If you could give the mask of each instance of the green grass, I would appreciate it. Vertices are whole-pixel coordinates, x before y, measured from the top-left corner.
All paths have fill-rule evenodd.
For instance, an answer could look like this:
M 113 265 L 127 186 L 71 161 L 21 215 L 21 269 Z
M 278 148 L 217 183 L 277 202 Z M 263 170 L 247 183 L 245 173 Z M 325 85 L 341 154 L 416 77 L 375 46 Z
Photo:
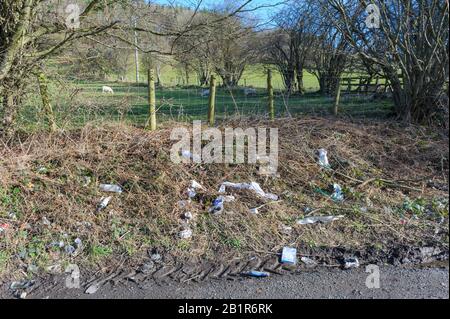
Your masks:
M 102 259 L 106 258 L 112 254 L 113 252 L 112 248 L 108 247 L 109 246 L 97 245 L 92 245 L 90 251 L 90 257 L 91 257 L 93 261 L 98 261 Z
M 137 84 L 130 82 L 78 81 L 67 83 L 63 85 L 53 82 L 50 88 L 54 110 L 58 125 L 65 128 L 70 127 L 79 127 L 90 121 L 124 121 L 135 125 L 142 126 L 146 123 L 148 116 L 147 89 L 145 83 Z M 174 68 L 169 66 L 164 68 L 162 82 L 164 87 L 159 87 L 156 92 L 158 121 L 161 122 L 166 120 L 189 121 L 196 119 L 206 119 L 208 106 L 208 98 L 199 96 L 203 88 L 193 85 L 196 80 L 193 75 L 191 86 L 175 86 L 180 76 Z M 248 67 L 242 78 L 241 85 L 252 86 L 256 87 L 258 92 L 256 96 L 245 96 L 241 87 L 231 90 L 218 86 L 216 98 L 216 116 L 218 120 L 225 119 L 238 114 L 245 116 L 265 116 L 267 112 L 268 98 L 267 98 L 265 73 L 262 65 Z M 303 95 L 291 95 L 288 99 L 283 93 L 281 76 L 274 71 L 275 105 L 277 117 L 292 115 L 312 114 L 321 116 L 330 114 L 334 103 L 333 97 L 322 96 L 316 93 L 319 87 L 316 78 L 311 74 L 304 72 L 304 82 L 307 93 Z M 369 100 L 367 96 L 348 96 L 344 94 L 341 99 L 340 114 L 355 117 L 384 117 L 389 114 L 393 103 L 387 100 L 375 101 Z M 28 129 L 40 129 L 44 123 L 39 95 L 34 94 L 30 98 L 20 117 L 21 124 Z M 101 92 L 102 85 L 110 86 L 114 89 L 115 95 L 106 95 Z M 141 80 L 145 81 L 146 77 L 143 73 Z M 79 93 L 72 95 L 75 90 Z
M 197 74 L 192 71 L 189 75 L 189 82 L 186 82 L 185 75 L 175 68 L 169 65 L 163 67 L 161 70 L 161 81 L 163 86 L 174 86 L 181 85 L 179 86 L 199 85 Z M 246 86 L 258 88 L 265 88 L 267 85 L 267 75 L 264 65 L 259 64 L 257 65 L 249 65 L 244 71 L 239 83 L 240 86 Z M 314 91 L 318 89 L 319 83 L 314 75 L 305 71 L 304 74 L 304 86 L 307 91 Z M 274 69 L 273 76 L 273 85 L 275 90 L 282 90 L 284 86 L 282 78 L 279 72 Z M 135 77 L 134 71 L 130 70 L 125 79 L 130 82 L 134 81 Z M 143 82 L 147 77 L 146 71 L 140 71 L 140 78 Z M 219 84 L 223 84 L 219 76 L 218 80 Z

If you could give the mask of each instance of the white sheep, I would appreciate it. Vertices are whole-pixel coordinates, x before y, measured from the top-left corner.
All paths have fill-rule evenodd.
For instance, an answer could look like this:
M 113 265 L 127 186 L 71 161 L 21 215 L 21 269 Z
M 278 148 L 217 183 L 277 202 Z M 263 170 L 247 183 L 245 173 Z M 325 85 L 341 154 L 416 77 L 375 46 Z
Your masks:
M 257 90 L 254 88 L 244 88 L 244 92 L 245 96 L 255 95 L 257 94 Z
M 114 93 L 114 92 L 112 88 L 108 86 L 103 86 L 102 88 L 102 92 L 105 93 L 115 94 Z
M 208 97 L 210 95 L 210 91 L 209 89 L 205 89 L 201 91 L 200 96 L 203 97 Z

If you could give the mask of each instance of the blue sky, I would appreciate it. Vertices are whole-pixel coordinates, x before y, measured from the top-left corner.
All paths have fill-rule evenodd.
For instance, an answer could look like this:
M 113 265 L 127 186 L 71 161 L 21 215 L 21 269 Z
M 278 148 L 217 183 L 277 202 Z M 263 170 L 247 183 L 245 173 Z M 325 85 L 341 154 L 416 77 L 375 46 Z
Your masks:
M 254 15 L 266 22 L 274 12 L 278 10 L 279 7 L 260 8 L 252 13 Z M 191 7 L 195 6 L 199 0 L 152 0 L 155 2 L 162 4 L 174 4 L 186 6 Z M 248 6 L 247 8 L 254 8 L 260 6 L 268 5 L 272 5 L 276 3 L 282 2 L 284 0 L 253 0 Z M 203 0 L 203 7 L 213 6 L 224 2 L 223 0 Z M 234 0 L 224 0 L 227 2 L 235 3 L 236 7 L 238 3 L 243 3 L 247 0 L 232 1 Z

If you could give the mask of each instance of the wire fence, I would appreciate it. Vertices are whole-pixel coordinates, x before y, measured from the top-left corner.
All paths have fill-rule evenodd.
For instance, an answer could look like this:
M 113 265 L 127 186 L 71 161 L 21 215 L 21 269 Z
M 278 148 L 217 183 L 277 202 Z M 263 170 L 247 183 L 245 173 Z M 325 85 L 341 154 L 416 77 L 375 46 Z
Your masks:
M 99 121 L 126 121 L 139 126 L 145 125 L 149 115 L 148 88 L 146 83 L 137 84 L 133 83 L 89 81 L 68 82 L 67 81 L 54 82 L 51 88 L 52 102 L 58 126 L 63 127 L 83 126 L 86 122 Z M 191 86 L 156 86 L 156 110 L 158 123 L 169 120 L 184 122 L 196 119 L 207 120 L 209 96 L 207 87 Z M 263 118 L 269 115 L 269 97 L 267 88 L 235 87 L 231 88 L 218 85 L 216 93 L 215 106 L 215 116 L 218 121 L 239 117 L 254 117 Z M 388 116 L 392 110 L 393 103 L 390 94 L 385 90 L 374 89 L 369 82 L 365 89 L 355 81 L 351 83 L 347 80 L 341 82 L 341 92 L 339 104 L 339 114 L 355 117 L 373 117 Z M 275 117 L 288 117 L 308 114 L 321 116 L 331 114 L 336 103 L 336 95 L 322 93 L 316 88 L 307 90 L 304 94 L 290 93 L 278 88 L 274 90 Z M 42 125 L 42 113 L 40 109 L 40 98 L 37 93 L 30 97 L 28 105 L 22 113 L 21 119 L 23 124 L 27 126 L 37 126 Z M 103 93 L 102 88 L 105 84 L 113 88 L 114 94 Z

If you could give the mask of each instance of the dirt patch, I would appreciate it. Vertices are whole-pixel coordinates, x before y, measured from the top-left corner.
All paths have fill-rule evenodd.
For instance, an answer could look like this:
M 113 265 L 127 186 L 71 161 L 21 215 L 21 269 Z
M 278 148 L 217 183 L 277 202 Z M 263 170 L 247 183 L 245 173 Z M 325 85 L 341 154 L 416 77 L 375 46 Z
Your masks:
M 72 264 L 107 277 L 119 269 L 122 277 L 143 266 L 149 259 L 148 251 L 155 250 L 166 259 L 163 267 L 180 267 L 211 264 L 191 273 L 195 277 L 220 265 L 225 266 L 235 261 L 247 264 L 251 260 L 277 257 L 283 246 L 296 247 L 300 255 L 314 257 L 322 264 L 337 265 L 345 255 L 360 256 L 363 261 L 375 260 L 396 263 L 420 262 L 419 253 L 435 258 L 448 258 L 448 134 L 421 127 L 399 125 L 394 123 L 358 122 L 307 118 L 299 120 L 281 120 L 274 122 L 231 122 L 223 125 L 233 127 L 278 127 L 280 147 L 278 178 L 258 175 L 258 165 L 238 164 L 175 164 L 170 161 L 171 123 L 156 132 L 150 132 L 124 125 L 87 126 L 83 129 L 51 135 L 45 134 L 21 135 L 0 145 L 0 222 L 7 226 L 0 236 L 0 268 L 4 280 L 17 279 Z M 223 181 L 240 182 L 258 182 L 265 191 L 279 195 L 280 201 L 272 202 L 259 198 L 250 191 L 230 191 L 237 200 L 224 204 L 224 211 L 217 215 L 208 213 L 208 209 L 219 194 L 218 189 Z M 99 211 L 98 205 L 102 197 L 111 196 L 98 190 L 101 183 L 120 184 L 124 191 L 113 195 L 108 207 Z M 298 225 L 297 220 L 314 215 L 344 215 L 341 219 L 328 224 Z M 187 199 L 186 191 L 193 179 L 204 186 L 186 206 L 179 203 Z M 324 169 L 317 164 L 316 151 L 321 148 L 328 149 L 331 169 Z M 333 183 L 343 186 L 344 202 L 334 202 L 329 196 Z M 193 214 L 188 226 L 192 231 L 192 238 L 180 240 L 179 235 L 187 226 L 182 217 L 187 210 Z M 183 270 L 173 270 L 157 268 L 165 276 L 181 274 Z M 250 214 L 249 209 L 262 206 L 259 215 Z M 419 251 L 425 247 L 432 250 Z

